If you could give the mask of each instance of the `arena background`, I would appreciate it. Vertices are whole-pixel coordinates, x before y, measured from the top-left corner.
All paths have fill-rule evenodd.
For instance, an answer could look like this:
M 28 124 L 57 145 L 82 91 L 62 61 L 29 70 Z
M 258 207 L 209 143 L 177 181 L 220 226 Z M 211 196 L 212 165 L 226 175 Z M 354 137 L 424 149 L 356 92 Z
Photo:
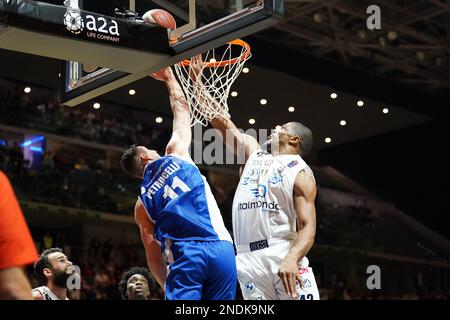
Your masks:
M 305 159 L 312 165 L 318 184 L 316 243 L 308 255 L 315 272 L 322 299 L 448 299 L 450 295 L 450 225 L 448 197 L 448 152 L 449 127 L 446 118 L 450 104 L 449 3 L 441 0 L 393 1 L 376 1 L 382 10 L 383 29 L 374 32 L 364 29 L 368 1 L 285 1 L 286 18 L 278 25 L 245 38 L 252 45 L 253 56 L 247 65 L 249 72 L 241 75 L 232 89 L 239 94 L 229 100 L 231 113 L 239 128 L 271 128 L 288 121 L 299 121 L 311 127 L 315 136 L 315 150 Z M 145 266 L 145 256 L 132 215 L 137 192 L 136 182 L 125 177 L 118 166 L 121 154 L 130 144 L 139 143 L 162 151 L 170 136 L 171 118 L 167 95 L 164 86 L 149 77 L 74 108 L 58 105 L 55 94 L 59 84 L 60 61 L 8 51 L 0 49 L 0 167 L 11 179 L 39 251 L 59 245 L 82 270 L 82 290 L 70 293 L 73 299 L 120 299 L 117 284 L 123 272 L 133 265 Z M 231 205 L 238 178 L 237 167 L 222 166 L 200 166 L 212 187 L 228 227 L 231 231 Z M 382 272 L 382 290 L 369 290 L 366 286 L 368 265 L 379 265 Z M 29 269 L 30 280 L 35 287 L 36 282 Z M 260 99 L 267 99 L 267 104 L 261 106 Z M 99 103 L 101 108 L 93 109 L 93 103 Z M 154 298 L 161 298 L 161 292 L 155 292 Z

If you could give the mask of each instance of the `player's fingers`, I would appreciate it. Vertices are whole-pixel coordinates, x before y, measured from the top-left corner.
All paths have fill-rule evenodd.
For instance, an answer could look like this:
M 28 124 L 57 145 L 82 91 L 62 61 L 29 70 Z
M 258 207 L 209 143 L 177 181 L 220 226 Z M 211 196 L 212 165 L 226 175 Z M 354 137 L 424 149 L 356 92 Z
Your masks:
M 290 288 L 288 281 L 287 276 L 285 273 L 281 273 L 280 276 L 283 282 L 284 287 L 288 295 L 291 295 Z
M 289 283 L 291 294 L 291 296 L 295 298 L 296 296 L 296 288 L 295 290 L 296 285 L 295 278 L 296 280 L 295 275 L 295 274 L 290 273 L 289 276 Z

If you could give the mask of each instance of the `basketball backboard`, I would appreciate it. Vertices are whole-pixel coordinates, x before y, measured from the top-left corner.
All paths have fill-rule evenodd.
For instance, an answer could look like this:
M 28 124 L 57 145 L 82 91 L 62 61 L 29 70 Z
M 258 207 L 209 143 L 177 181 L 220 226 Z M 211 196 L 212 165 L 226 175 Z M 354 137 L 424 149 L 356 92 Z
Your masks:
M 81 10 L 114 17 L 118 20 L 130 20 L 139 22 L 144 13 L 153 9 L 164 9 L 173 15 L 177 23 L 177 28 L 167 33 L 166 48 L 161 48 L 160 52 L 164 53 L 164 49 L 168 49 L 169 54 L 164 61 L 158 64 L 158 68 L 168 66 L 180 61 L 224 44 L 235 39 L 249 35 L 268 27 L 279 21 L 283 15 L 283 0 L 136 0 L 78 0 L 78 5 Z M 90 64 L 67 61 L 63 65 L 60 95 L 60 99 L 63 104 L 74 106 L 147 76 L 149 72 L 157 70 L 142 69 L 142 72 L 130 72 L 107 68 Z M 145 39 L 149 42 L 162 39 Z M 77 2 L 76 0 L 68 0 L 72 2 Z

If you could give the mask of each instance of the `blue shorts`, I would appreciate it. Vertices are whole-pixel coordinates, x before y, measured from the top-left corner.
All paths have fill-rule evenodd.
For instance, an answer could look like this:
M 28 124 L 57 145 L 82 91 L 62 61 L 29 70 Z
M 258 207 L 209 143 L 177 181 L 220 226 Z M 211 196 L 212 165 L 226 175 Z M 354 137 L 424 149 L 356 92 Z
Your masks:
M 170 265 L 165 287 L 166 300 L 235 300 L 237 281 L 237 276 L 235 254 L 233 244 L 228 241 L 174 241 L 170 246 L 170 252 L 174 260 Z

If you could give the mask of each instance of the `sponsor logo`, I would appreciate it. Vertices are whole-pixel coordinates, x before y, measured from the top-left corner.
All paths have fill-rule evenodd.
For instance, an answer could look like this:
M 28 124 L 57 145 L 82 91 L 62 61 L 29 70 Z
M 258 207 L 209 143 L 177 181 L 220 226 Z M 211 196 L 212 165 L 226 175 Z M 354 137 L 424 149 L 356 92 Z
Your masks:
M 311 288 L 312 286 L 312 285 L 309 279 L 303 279 L 305 280 L 301 280 L 302 284 L 302 286 L 300 286 L 300 283 L 297 279 L 296 282 L 296 289 L 298 290 L 302 288 L 302 287 L 305 288 Z
M 298 161 L 296 160 L 294 160 L 287 165 L 290 169 L 291 168 L 297 165 L 298 163 Z
M 243 203 L 239 203 L 238 206 L 238 210 L 242 211 L 246 210 L 257 209 L 261 208 L 264 210 L 269 210 L 271 214 L 280 210 L 279 204 L 274 202 L 270 202 L 270 203 L 263 201 L 248 201 L 250 202 Z
M 257 160 L 253 160 L 252 165 L 257 166 L 261 166 L 263 162 L 263 160 L 259 159 L 255 159 Z
M 120 42 L 119 26 L 116 20 L 112 19 L 108 19 L 102 16 L 95 16 L 90 14 L 83 16 L 81 12 L 73 9 L 68 9 L 64 16 L 64 24 L 67 30 L 74 34 L 78 34 L 82 33 L 85 29 L 87 30 L 86 37 L 93 38 L 117 43 Z
M 254 282 L 250 281 L 245 283 L 245 288 L 248 293 L 252 293 L 254 292 L 256 288 L 254 284 Z
M 276 174 L 274 175 L 268 179 L 268 182 L 273 185 L 277 184 L 281 182 L 282 182 L 283 178 L 284 177 L 280 174 Z
M 259 174 L 259 169 L 252 168 L 254 169 L 250 169 L 247 175 L 247 177 L 251 177 L 258 176 Z
M 259 241 L 253 242 L 249 244 L 250 246 L 250 250 L 252 251 L 264 249 L 269 247 L 267 240 L 263 240 Z
M 74 10 L 67 10 L 64 16 L 64 26 L 65 24 L 67 30 L 74 34 L 80 34 L 84 29 L 84 21 L 80 13 Z
M 254 179 L 253 177 L 253 179 L 250 177 L 245 177 L 244 176 L 242 185 L 247 185 L 251 183 L 254 184 L 252 183 L 256 183 L 260 180 L 257 179 Z
M 299 274 L 302 275 L 302 274 L 309 273 L 309 271 L 308 267 L 303 267 L 299 268 Z
M 251 189 L 250 190 L 252 193 L 254 197 L 259 198 L 264 198 L 266 196 L 267 192 L 267 187 L 265 185 L 261 184 L 259 184 L 257 188 Z
M 257 153 L 257 157 L 261 157 L 265 155 L 268 155 L 269 153 L 265 151 L 260 151 Z

